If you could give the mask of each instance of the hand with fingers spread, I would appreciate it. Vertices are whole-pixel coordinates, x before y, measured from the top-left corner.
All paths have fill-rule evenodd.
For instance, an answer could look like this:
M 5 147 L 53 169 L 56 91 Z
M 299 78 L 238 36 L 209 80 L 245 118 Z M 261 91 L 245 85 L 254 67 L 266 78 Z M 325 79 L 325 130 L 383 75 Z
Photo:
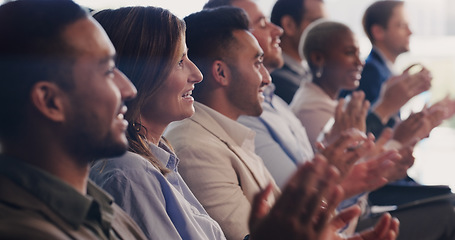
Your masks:
M 387 175 L 388 171 L 394 168 L 394 162 L 401 158 L 401 157 L 396 150 L 390 150 L 377 155 L 365 161 L 355 164 L 350 171 L 342 181 L 341 184 L 345 193 L 345 199 L 349 198 L 358 194 L 365 192 L 372 191 L 384 185 L 388 182 Z
M 431 86 L 431 82 L 432 78 L 431 74 L 424 66 L 418 73 L 412 74 L 409 73 L 410 69 L 416 66 L 416 64 L 409 67 L 400 75 L 392 77 L 386 81 L 381 91 L 381 95 L 377 102 L 372 108 L 375 113 L 381 120 L 384 125 L 387 122 L 391 116 L 395 115 L 403 105 L 416 95 L 428 90 Z
M 343 227 L 360 214 L 360 208 L 356 205 L 351 207 L 344 210 L 332 219 L 326 230 L 323 235 L 320 239 L 323 240 L 394 240 L 398 236 L 399 228 L 399 222 L 397 218 L 392 218 L 390 214 L 387 213 L 382 216 L 374 228 L 365 230 L 350 237 L 343 237 L 335 231 Z
M 334 123 L 330 131 L 325 136 L 325 142 L 330 143 L 334 141 L 338 138 L 341 133 L 347 129 L 356 128 L 363 132 L 366 132 L 366 118 L 370 105 L 369 101 L 365 100 L 365 94 L 361 91 L 357 91 L 352 93 L 350 100 L 345 107 L 345 99 L 340 99 L 336 108 L 334 118 Z
M 449 95 L 448 97 L 447 95 L 446 97 L 432 105 L 429 109 L 434 108 L 440 108 L 444 110 L 444 115 L 442 119 L 443 120 L 449 119 L 450 118 L 455 115 L 455 99 L 450 99 Z
M 339 176 L 337 169 L 329 165 L 322 155 L 316 155 L 312 162 L 308 162 L 302 165 L 292 177 L 284 189 L 281 196 L 268 213 L 267 206 L 264 201 L 270 189 L 268 189 L 257 195 L 253 202 L 250 223 L 251 239 L 318 239 L 331 216 L 342 197 L 342 188 L 337 184 Z
M 348 173 L 353 165 L 358 160 L 371 150 L 374 146 L 374 136 L 372 135 L 367 136 L 361 131 L 355 128 L 351 128 L 342 132 L 337 140 L 329 146 L 325 147 L 321 144 L 317 145 L 319 152 L 327 158 L 330 164 L 334 165 L 340 172 L 342 178 Z
M 252 211 L 250 219 L 250 239 L 255 240 L 289 239 L 294 240 L 308 239 L 321 240 L 394 240 L 398 233 L 398 221 L 391 219 L 390 215 L 384 215 L 374 229 L 364 231 L 349 238 L 344 238 L 338 234 L 339 230 L 361 213 L 359 207 L 349 208 L 337 215 L 333 216 L 336 207 L 340 202 L 343 197 L 343 190 L 337 183 L 339 179 L 338 171 L 332 166 L 328 164 L 326 159 L 321 155 L 317 154 L 312 162 L 308 162 L 301 166 L 291 178 L 283 191 L 281 196 L 270 210 L 265 201 L 271 190 L 270 186 L 256 196 L 252 205 Z
M 387 178 L 389 182 L 392 182 L 401 179 L 405 178 L 407 175 L 407 171 L 414 163 L 415 158 L 414 157 L 412 153 L 413 153 L 414 145 L 416 144 L 410 144 L 410 145 L 402 147 L 399 151 L 400 156 L 401 154 L 401 159 L 394 161 L 395 166 L 387 171 L 385 178 Z
M 410 142 L 414 142 L 416 139 L 421 140 L 420 136 L 428 132 L 428 127 L 428 123 L 425 118 L 425 112 L 417 112 L 419 113 L 414 113 L 410 115 L 407 119 L 401 122 L 396 126 L 394 130 L 393 139 L 405 146 L 409 145 Z

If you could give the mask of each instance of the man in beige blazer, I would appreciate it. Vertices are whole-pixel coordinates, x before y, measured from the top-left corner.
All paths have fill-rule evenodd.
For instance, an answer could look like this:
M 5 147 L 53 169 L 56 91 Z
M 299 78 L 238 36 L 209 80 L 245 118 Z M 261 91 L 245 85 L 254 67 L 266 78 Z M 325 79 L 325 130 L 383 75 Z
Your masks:
M 2 150 L 0 157 L 0 239 L 146 239 L 142 232 L 129 216 L 114 204 L 111 197 L 88 180 L 89 163 L 96 159 L 122 154 L 128 148 L 125 132 L 127 124 L 123 117 L 126 111 L 123 101 L 136 95 L 136 90 L 129 80 L 115 68 L 113 58 L 116 52 L 104 31 L 86 11 L 71 1 L 48 0 L 44 1 L 13 1 L 0 6 L 0 109 L 0 139 Z

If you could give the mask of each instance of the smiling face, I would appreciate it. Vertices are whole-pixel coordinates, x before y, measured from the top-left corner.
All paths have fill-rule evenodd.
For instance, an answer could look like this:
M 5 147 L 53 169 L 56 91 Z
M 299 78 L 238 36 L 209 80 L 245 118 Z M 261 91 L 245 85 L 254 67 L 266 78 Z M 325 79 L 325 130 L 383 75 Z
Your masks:
M 185 36 L 181 36 L 177 52 L 171 67 L 170 73 L 166 80 L 154 95 L 147 99 L 147 103 L 143 108 L 142 115 L 150 121 L 156 124 L 167 125 L 173 121 L 181 120 L 189 117 L 194 114 L 194 109 L 193 104 L 194 100 L 191 94 L 195 84 L 202 81 L 202 75 L 198 68 L 194 64 L 187 56 L 187 48 L 185 42 Z
M 249 19 L 249 27 L 251 32 L 257 40 L 260 46 L 264 52 L 264 66 L 270 71 L 274 69 L 279 68 L 283 65 L 283 61 L 281 47 L 279 46 L 280 42 L 280 37 L 283 33 L 282 29 L 269 21 L 258 7 L 257 4 L 252 1 L 248 0 L 243 0 L 241 1 L 234 1 L 232 6 L 238 7 L 243 9 L 247 12 Z
M 270 82 L 271 78 L 267 70 L 263 64 L 263 52 L 256 39 L 249 32 L 242 30 L 233 31 L 233 34 L 236 39 L 236 47 L 231 53 L 232 57 L 228 63 L 231 75 L 231 81 L 227 89 L 227 95 L 231 104 L 237 109 L 239 115 L 259 116 L 262 112 L 261 104 L 264 99 L 263 91 Z
M 63 31 L 62 37 L 73 50 L 75 55 L 75 59 L 72 70 L 74 85 L 74 89 L 68 90 L 65 103 L 67 109 L 64 123 L 68 132 L 65 146 L 68 146 L 75 156 L 88 156 L 92 159 L 114 156 L 121 154 L 127 150 L 128 145 L 125 133 L 128 123 L 122 118 L 126 111 L 123 101 L 135 97 L 136 90 L 129 80 L 115 67 L 114 58 L 115 50 L 106 34 L 95 20 L 90 17 L 81 19 L 70 25 Z
M 348 30 L 342 30 L 335 34 L 334 40 L 330 42 L 331 47 L 329 47 L 324 57 L 324 73 L 323 71 L 324 78 L 331 82 L 329 85 L 333 86 L 338 91 L 342 89 L 353 90 L 358 87 L 363 64 L 359 57 L 359 47 L 356 39 L 353 33 Z

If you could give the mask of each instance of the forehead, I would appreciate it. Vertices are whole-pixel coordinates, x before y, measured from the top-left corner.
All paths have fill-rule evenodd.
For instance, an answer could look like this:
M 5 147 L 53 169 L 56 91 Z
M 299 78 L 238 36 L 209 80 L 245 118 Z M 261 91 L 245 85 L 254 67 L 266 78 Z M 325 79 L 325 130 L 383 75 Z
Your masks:
M 254 24 L 260 20 L 260 19 L 265 18 L 265 16 L 261 10 L 259 8 L 255 2 L 248 0 L 236 0 L 238 1 L 234 1 L 232 5 L 235 7 L 241 8 L 247 12 L 250 22 L 250 27 L 253 23 Z
M 353 48 L 358 48 L 358 44 L 355 35 L 352 31 L 348 30 L 340 30 L 336 32 L 328 43 L 328 47 L 333 46 L 333 48 L 343 49 L 346 48 L 355 47 Z
M 311 18 L 312 20 L 316 20 L 316 19 L 325 17 L 326 13 L 325 14 L 324 1 L 322 0 L 304 0 L 305 12 L 305 17 L 307 18 Z
M 394 7 L 392 11 L 392 13 L 388 22 L 388 24 L 402 21 L 406 20 L 406 18 L 404 10 L 403 5 L 399 5 L 395 7 Z
M 263 54 L 263 51 L 255 37 L 248 31 L 242 30 L 237 30 L 233 32 L 233 34 L 236 39 L 236 46 L 234 47 L 236 51 L 238 57 L 240 57 L 252 60 Z
M 62 37 L 67 44 L 72 48 L 76 56 L 80 57 L 84 56 L 87 57 L 91 57 L 100 58 L 112 56 L 115 54 L 115 50 L 107 35 L 100 25 L 91 17 L 89 17 L 80 19 L 66 27 L 62 34 Z

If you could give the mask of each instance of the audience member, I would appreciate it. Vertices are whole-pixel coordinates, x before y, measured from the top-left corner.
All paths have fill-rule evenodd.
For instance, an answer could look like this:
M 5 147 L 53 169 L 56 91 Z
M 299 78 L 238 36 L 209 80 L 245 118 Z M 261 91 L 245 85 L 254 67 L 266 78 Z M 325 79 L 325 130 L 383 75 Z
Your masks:
M 299 121 L 289 109 L 287 105 L 281 98 L 274 94 L 274 87 L 271 82 L 264 90 L 264 100 L 262 104 L 263 112 L 260 116 L 250 116 L 244 115 L 239 117 L 237 121 L 242 124 L 255 131 L 256 135 L 255 140 L 255 153 L 263 159 L 265 165 L 272 175 L 278 186 L 282 187 L 297 168 L 299 164 L 312 159 L 314 155 L 305 130 Z M 281 33 L 276 31 L 278 27 L 270 22 L 260 10 L 256 3 L 248 0 L 235 1 L 210 0 L 205 6 L 205 8 L 213 8 L 226 5 L 231 6 L 240 7 L 245 10 L 249 17 L 249 28 L 251 32 L 258 40 L 259 44 L 262 49 L 269 49 L 273 42 L 263 40 L 266 39 L 273 40 L 279 37 Z M 266 62 L 282 62 L 282 56 L 275 51 L 264 51 L 264 64 L 270 72 L 278 66 Z M 258 23 L 262 23 L 267 28 L 262 28 Z
M 290 106 L 292 110 L 307 130 L 310 142 L 314 147 L 319 135 L 329 120 L 335 116 L 335 110 L 338 104 L 337 97 L 342 89 L 354 89 L 359 85 L 360 75 L 363 64 L 359 57 L 359 47 L 354 35 L 347 25 L 335 22 L 326 21 L 324 22 L 316 22 L 314 27 L 308 32 L 304 41 L 303 50 L 304 55 L 307 60 L 313 76 L 311 82 L 305 82 L 297 92 Z M 362 105 L 360 114 L 355 114 L 347 112 L 348 115 L 359 118 L 357 126 L 352 126 L 364 131 L 366 130 L 365 121 L 366 112 L 369 107 L 368 101 L 363 101 L 364 97 L 363 92 L 356 92 L 352 98 L 356 103 Z
M 266 201 L 271 206 L 280 192 L 273 179 L 258 156 L 254 152 L 254 132 L 235 121 L 241 114 L 258 115 L 262 112 L 261 104 L 263 88 L 271 81 L 268 73 L 262 63 L 263 53 L 256 40 L 248 31 L 248 20 L 242 9 L 224 8 L 216 11 L 206 11 L 190 15 L 185 18 L 187 26 L 186 36 L 190 56 L 204 75 L 204 79 L 193 92 L 196 112 L 191 118 L 170 124 L 165 134 L 172 144 L 181 160 L 179 170 L 190 188 L 209 214 L 220 224 L 228 239 L 241 239 L 249 232 L 247 221 L 254 195 L 271 183 L 273 192 Z
M 271 22 L 279 26 L 283 29 L 283 34 L 281 37 L 281 45 L 284 64 L 282 67 L 271 72 L 272 80 L 276 88 L 274 93 L 279 96 L 289 104 L 292 100 L 296 92 L 303 81 L 311 81 L 312 75 L 306 61 L 299 53 L 299 46 L 302 34 L 310 23 L 326 16 L 324 4 L 324 0 L 278 0 L 273 7 L 271 15 Z
M 229 239 L 240 238 L 246 227 L 247 217 L 244 213 L 251 208 L 252 199 L 252 192 L 264 189 L 268 181 L 272 183 L 271 188 L 275 193 L 268 199 L 267 204 L 272 205 L 279 192 L 268 172 L 263 165 L 262 161 L 254 152 L 252 145 L 253 132 L 234 121 L 240 114 L 259 115 L 262 110 L 260 102 L 263 98 L 261 91 L 271 78 L 261 62 L 262 52 L 256 40 L 248 31 L 248 22 L 245 16 L 241 17 L 235 8 L 219 8 L 190 15 L 185 19 L 187 23 L 187 42 L 189 49 L 189 55 L 203 72 L 204 80 L 194 91 L 196 112 L 194 116 L 181 122 L 171 123 L 165 134 L 171 141 L 182 160 L 179 168 L 185 180 L 212 217 L 218 221 Z
M 125 134 L 127 124 L 123 117 L 127 109 L 123 102 L 135 96 L 136 90 L 131 83 L 114 65 L 115 50 L 102 28 L 79 6 L 71 1 L 46 0 L 42 1 L 13 1 L 0 6 L 0 104 L 6 114 L 0 115 L 0 138 L 3 149 L 0 159 L 0 233 L 1 239 L 146 239 L 139 227 L 114 203 L 112 198 L 88 180 L 88 171 L 90 162 L 99 158 L 116 156 L 125 152 L 128 146 Z
M 194 113 L 192 91 L 194 85 L 202 80 L 201 74 L 194 64 L 188 59 L 185 41 L 185 23 L 167 10 L 151 7 L 130 7 L 113 10 L 104 10 L 93 15 L 103 26 L 117 50 L 117 65 L 131 80 L 138 89 L 137 97 L 127 104 L 129 110 L 125 117 L 129 123 L 127 137 L 130 147 L 129 151 L 120 157 L 99 161 L 92 167 L 90 177 L 103 188 L 114 196 L 115 200 L 139 225 L 149 239 L 226 239 L 219 225 L 207 213 L 192 193 L 177 171 L 179 160 L 168 143 L 161 135 L 169 123 L 189 117 Z

